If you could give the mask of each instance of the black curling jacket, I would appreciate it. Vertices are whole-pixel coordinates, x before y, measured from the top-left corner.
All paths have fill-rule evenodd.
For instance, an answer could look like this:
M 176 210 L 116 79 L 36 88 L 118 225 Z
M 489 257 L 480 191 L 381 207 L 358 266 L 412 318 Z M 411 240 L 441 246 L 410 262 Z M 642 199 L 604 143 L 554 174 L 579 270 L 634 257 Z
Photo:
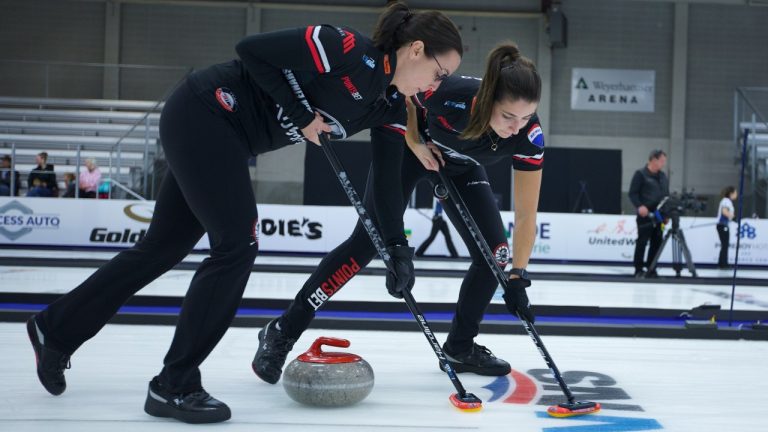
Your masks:
M 460 174 L 475 166 L 488 166 L 510 157 L 515 170 L 533 171 L 542 169 L 544 158 L 544 137 L 538 116 L 534 115 L 518 133 L 502 140 L 492 131 L 475 140 L 465 140 L 460 137 L 461 132 L 467 127 L 481 82 L 479 78 L 460 76 L 449 76 L 435 92 L 425 92 L 411 98 L 419 110 L 420 132 L 423 137 L 437 145 L 442 152 L 446 165 L 442 168 L 448 176 Z M 380 192 L 389 191 L 390 197 L 380 197 L 376 202 L 376 209 L 383 232 L 401 235 L 397 238 L 387 238 L 388 244 L 405 242 L 402 212 L 384 205 L 389 202 L 397 202 L 394 193 L 400 194 L 401 187 L 399 177 L 387 176 L 390 187 L 381 187 Z M 385 125 L 376 129 L 372 135 L 374 154 L 384 148 L 403 147 L 407 114 L 402 111 L 398 122 Z M 380 166 L 381 172 L 398 172 L 398 167 Z M 382 165 L 398 161 L 396 157 L 381 158 Z M 493 142 L 497 144 L 496 150 L 491 149 Z
M 246 37 L 236 47 L 239 59 L 210 67 L 192 74 L 188 81 L 194 92 L 218 115 L 226 118 L 249 145 L 251 153 L 255 155 L 305 141 L 301 132 L 314 118 L 314 111 L 320 112 L 333 129 L 333 138 L 341 139 L 373 126 L 394 121 L 392 115 L 405 109 L 402 97 L 390 84 L 396 67 L 395 53 L 385 53 L 376 48 L 370 39 L 352 29 L 325 25 L 318 25 L 259 34 Z

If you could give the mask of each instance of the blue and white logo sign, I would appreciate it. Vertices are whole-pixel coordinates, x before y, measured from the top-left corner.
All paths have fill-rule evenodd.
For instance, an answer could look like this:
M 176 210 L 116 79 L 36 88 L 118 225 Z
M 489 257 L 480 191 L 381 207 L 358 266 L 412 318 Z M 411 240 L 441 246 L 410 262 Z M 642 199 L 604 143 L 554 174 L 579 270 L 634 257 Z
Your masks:
M 35 214 L 33 210 L 15 200 L 0 207 L 0 234 L 10 240 L 14 241 L 36 229 L 58 229 L 60 224 L 60 219 L 58 214 Z
M 742 238 L 755 239 L 757 236 L 757 232 L 756 227 L 753 226 L 748 223 L 744 223 L 741 227 L 740 229 L 739 236 Z

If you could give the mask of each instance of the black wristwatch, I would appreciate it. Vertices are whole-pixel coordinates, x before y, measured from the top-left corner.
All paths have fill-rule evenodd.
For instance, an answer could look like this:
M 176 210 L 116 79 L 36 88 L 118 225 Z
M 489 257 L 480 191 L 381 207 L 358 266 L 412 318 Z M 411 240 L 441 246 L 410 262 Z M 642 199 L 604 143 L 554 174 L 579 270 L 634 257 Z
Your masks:
M 525 270 L 527 269 L 519 268 L 513 268 L 508 272 L 511 274 L 517 275 L 518 276 L 522 279 L 530 280 L 529 273 Z

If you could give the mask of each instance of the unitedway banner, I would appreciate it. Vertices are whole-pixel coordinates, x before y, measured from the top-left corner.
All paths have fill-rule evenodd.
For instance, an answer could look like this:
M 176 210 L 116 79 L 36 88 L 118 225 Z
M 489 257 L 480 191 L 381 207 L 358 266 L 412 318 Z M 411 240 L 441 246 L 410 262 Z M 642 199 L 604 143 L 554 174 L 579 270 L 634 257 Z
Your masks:
M 0 245 L 90 246 L 124 248 L 130 247 L 144 236 L 151 220 L 154 207 L 153 201 L 87 200 L 1 197 L 0 202 Z M 631 262 L 636 238 L 635 216 L 622 215 L 539 213 L 537 220 L 537 233 L 532 258 L 544 260 Z M 262 204 L 258 206 L 260 250 L 271 252 L 326 253 L 348 238 L 357 222 L 357 213 L 349 207 L 303 206 Z M 720 245 L 712 217 L 682 217 L 681 226 L 695 263 L 716 263 Z M 768 220 L 745 219 L 742 224 L 739 262 L 745 264 L 768 265 Z M 408 209 L 404 215 L 405 229 L 411 245 L 417 247 L 427 238 L 431 228 L 431 211 Z M 449 255 L 441 233 L 425 253 L 435 255 Z M 501 219 L 510 241 L 514 227 L 514 213 L 501 211 Z M 469 255 L 455 228 L 449 223 L 454 244 L 462 257 Z M 735 254 L 737 224 L 732 223 L 730 260 Z M 661 261 L 668 263 L 672 260 L 671 240 L 664 250 Z M 205 235 L 194 249 L 203 250 L 210 248 Z

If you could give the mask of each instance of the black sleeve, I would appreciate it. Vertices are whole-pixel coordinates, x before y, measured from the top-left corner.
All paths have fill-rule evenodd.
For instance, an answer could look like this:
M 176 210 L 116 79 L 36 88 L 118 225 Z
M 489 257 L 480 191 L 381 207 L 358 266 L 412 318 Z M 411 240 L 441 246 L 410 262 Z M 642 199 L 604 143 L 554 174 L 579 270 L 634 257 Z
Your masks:
M 543 169 L 545 142 L 543 131 L 538 117 L 534 116 L 518 134 L 514 148 L 514 152 L 512 157 L 513 161 L 512 165 L 515 170 L 526 171 L 534 171 Z
M 314 113 L 297 98 L 283 74 L 283 69 L 309 71 L 320 73 L 327 73 L 340 66 L 343 59 L 343 43 L 342 30 L 326 25 L 270 32 L 254 35 L 245 38 L 237 44 L 236 51 L 256 84 L 282 106 L 287 116 L 300 128 L 306 127 L 314 118 Z
M 629 190 L 629 198 L 632 203 L 635 207 L 639 207 L 643 205 L 640 199 L 640 190 L 643 183 L 643 176 L 639 170 L 635 172 L 632 179 Z
M 473 77 L 461 76 L 452 75 L 445 80 L 435 92 L 429 91 L 417 95 L 420 99 L 423 106 L 428 112 L 431 119 L 442 117 L 451 125 L 458 125 L 466 122 L 471 111 L 477 91 L 479 90 L 481 80 Z
M 404 130 L 392 125 L 383 125 L 371 129 L 372 161 L 372 188 L 374 208 L 382 235 L 387 246 L 408 244 L 404 231 L 403 215 L 405 208 L 402 190 L 401 168 L 405 146 Z
M 418 106 L 426 111 L 428 111 L 431 116 L 435 116 L 446 115 L 450 110 L 446 109 L 444 102 L 444 96 L 446 92 L 436 92 L 428 91 L 426 92 L 417 94 L 413 99 L 418 101 L 417 107 Z

